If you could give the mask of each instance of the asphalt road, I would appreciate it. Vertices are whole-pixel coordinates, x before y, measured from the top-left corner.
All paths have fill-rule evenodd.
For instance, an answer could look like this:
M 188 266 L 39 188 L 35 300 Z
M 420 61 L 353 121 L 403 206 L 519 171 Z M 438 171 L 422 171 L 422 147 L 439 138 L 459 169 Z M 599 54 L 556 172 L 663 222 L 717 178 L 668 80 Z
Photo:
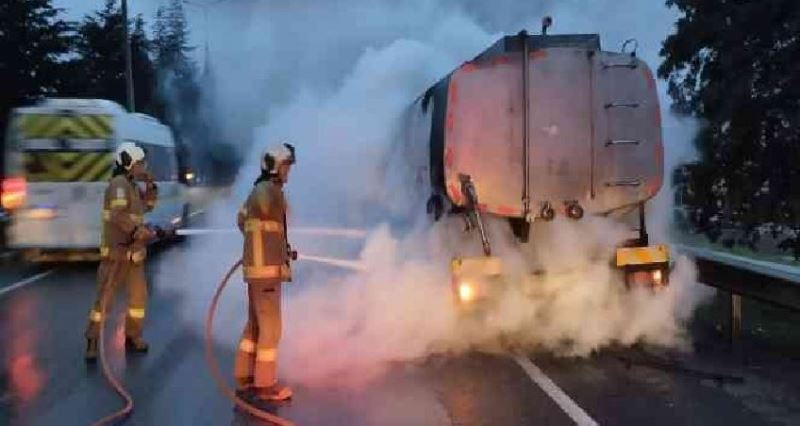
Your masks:
M 365 388 L 297 388 L 293 402 L 276 408 L 277 413 L 301 425 L 563 425 L 579 423 L 626 425 L 724 424 L 729 425 L 800 424 L 800 390 L 795 379 L 800 362 L 789 358 L 753 357 L 743 365 L 741 357 L 712 343 L 699 345 L 697 353 L 680 355 L 646 348 L 612 348 L 585 359 L 560 359 L 542 353 L 441 355 L 397 365 Z M 104 383 L 98 367 L 85 365 L 83 330 L 94 291 L 94 266 L 58 265 L 52 268 L 10 264 L 0 268 L 0 425 L 85 425 L 122 406 L 120 401 Z M 121 328 L 111 330 L 111 359 L 135 399 L 136 411 L 125 424 L 258 425 L 257 421 L 236 410 L 218 391 L 206 369 L 203 348 L 203 319 L 215 285 L 235 255 L 225 249 L 209 250 L 207 241 L 197 239 L 154 254 L 149 265 L 150 291 L 146 335 L 153 348 L 146 356 L 123 355 Z M 229 371 L 243 317 L 237 299 L 241 292 L 233 289 L 218 317 L 216 348 L 225 372 Z M 298 283 L 318 266 L 297 266 Z M 123 313 L 118 302 L 113 321 L 120 325 Z

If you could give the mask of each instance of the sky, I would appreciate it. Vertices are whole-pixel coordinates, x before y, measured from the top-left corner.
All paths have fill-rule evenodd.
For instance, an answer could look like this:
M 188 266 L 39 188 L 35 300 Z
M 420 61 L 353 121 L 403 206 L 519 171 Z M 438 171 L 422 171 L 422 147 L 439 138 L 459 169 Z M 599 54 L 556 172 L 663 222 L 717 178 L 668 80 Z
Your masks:
M 53 3 L 56 7 L 63 8 L 70 19 L 79 19 L 86 14 L 98 9 L 105 3 L 105 0 L 54 0 Z M 147 18 L 154 16 L 155 12 L 159 5 L 167 3 L 167 0 L 129 0 L 129 7 L 131 15 L 142 14 Z
M 545 14 L 552 14 L 555 19 L 554 33 L 583 32 L 601 32 L 605 48 L 617 49 L 626 38 L 635 37 L 639 39 L 644 58 L 654 67 L 658 60 L 658 51 L 662 39 L 671 28 L 676 14 L 665 7 L 663 0 L 614 1 L 596 0 L 493 0 L 456 0 L 448 2 L 461 6 L 479 25 L 490 31 L 513 33 L 524 26 L 531 32 L 538 31 L 538 19 Z M 248 33 L 251 25 L 270 22 L 269 18 L 261 19 L 252 15 L 247 22 L 236 22 L 244 27 L 230 27 L 230 22 L 236 21 L 235 14 L 240 10 L 248 8 L 252 12 L 275 10 L 277 16 L 299 16 L 298 12 L 308 11 L 313 18 L 313 8 L 326 9 L 325 3 L 342 5 L 364 3 L 360 0 L 350 2 L 342 0 L 295 0 L 293 7 L 276 0 L 224 0 L 218 5 L 209 7 L 210 32 L 206 34 L 202 8 L 196 5 L 206 2 L 213 3 L 218 0 L 194 0 L 185 6 L 190 28 L 190 40 L 194 46 L 203 46 L 208 35 L 212 44 L 212 57 L 214 49 L 214 41 L 222 36 L 229 39 L 232 28 Z M 106 0 L 53 0 L 55 6 L 63 8 L 68 19 L 79 20 L 85 15 L 100 8 Z M 158 7 L 168 4 L 170 0 L 128 0 L 131 16 L 142 14 L 147 22 L 151 25 Z M 203 49 L 195 49 L 194 55 L 199 64 L 203 62 Z

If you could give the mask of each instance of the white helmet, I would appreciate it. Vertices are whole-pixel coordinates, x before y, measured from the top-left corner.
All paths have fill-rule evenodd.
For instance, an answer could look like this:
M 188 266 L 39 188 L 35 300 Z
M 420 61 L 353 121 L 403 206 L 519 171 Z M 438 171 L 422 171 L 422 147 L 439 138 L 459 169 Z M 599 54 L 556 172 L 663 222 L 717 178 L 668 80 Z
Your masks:
M 144 150 L 135 144 L 130 142 L 125 142 L 120 144 L 115 153 L 115 162 L 126 170 L 130 170 L 133 165 L 137 162 L 144 160 L 145 156 Z
M 262 157 L 261 166 L 262 171 L 269 173 L 272 173 L 276 171 L 278 166 L 283 163 L 294 164 L 295 162 L 295 149 L 291 144 L 285 143 L 270 145 Z

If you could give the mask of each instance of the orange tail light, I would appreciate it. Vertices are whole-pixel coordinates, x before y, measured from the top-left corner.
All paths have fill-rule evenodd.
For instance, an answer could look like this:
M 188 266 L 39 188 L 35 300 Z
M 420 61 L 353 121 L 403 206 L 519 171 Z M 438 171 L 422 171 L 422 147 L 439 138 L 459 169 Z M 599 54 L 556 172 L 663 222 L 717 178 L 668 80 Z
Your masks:
M 0 201 L 4 209 L 12 210 L 23 206 L 25 202 L 26 196 L 27 184 L 25 178 L 15 177 L 7 178 L 2 181 Z

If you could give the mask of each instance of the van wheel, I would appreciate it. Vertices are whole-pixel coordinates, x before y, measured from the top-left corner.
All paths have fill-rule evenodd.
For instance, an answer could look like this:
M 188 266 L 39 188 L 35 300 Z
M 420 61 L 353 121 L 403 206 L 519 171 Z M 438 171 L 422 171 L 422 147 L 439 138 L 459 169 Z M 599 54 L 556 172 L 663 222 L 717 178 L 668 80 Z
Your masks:
M 182 209 L 181 220 L 181 224 L 179 229 L 189 228 L 190 212 L 190 207 L 188 204 L 184 204 Z M 186 240 L 186 236 L 181 236 L 177 235 L 173 238 L 175 242 L 183 242 Z

